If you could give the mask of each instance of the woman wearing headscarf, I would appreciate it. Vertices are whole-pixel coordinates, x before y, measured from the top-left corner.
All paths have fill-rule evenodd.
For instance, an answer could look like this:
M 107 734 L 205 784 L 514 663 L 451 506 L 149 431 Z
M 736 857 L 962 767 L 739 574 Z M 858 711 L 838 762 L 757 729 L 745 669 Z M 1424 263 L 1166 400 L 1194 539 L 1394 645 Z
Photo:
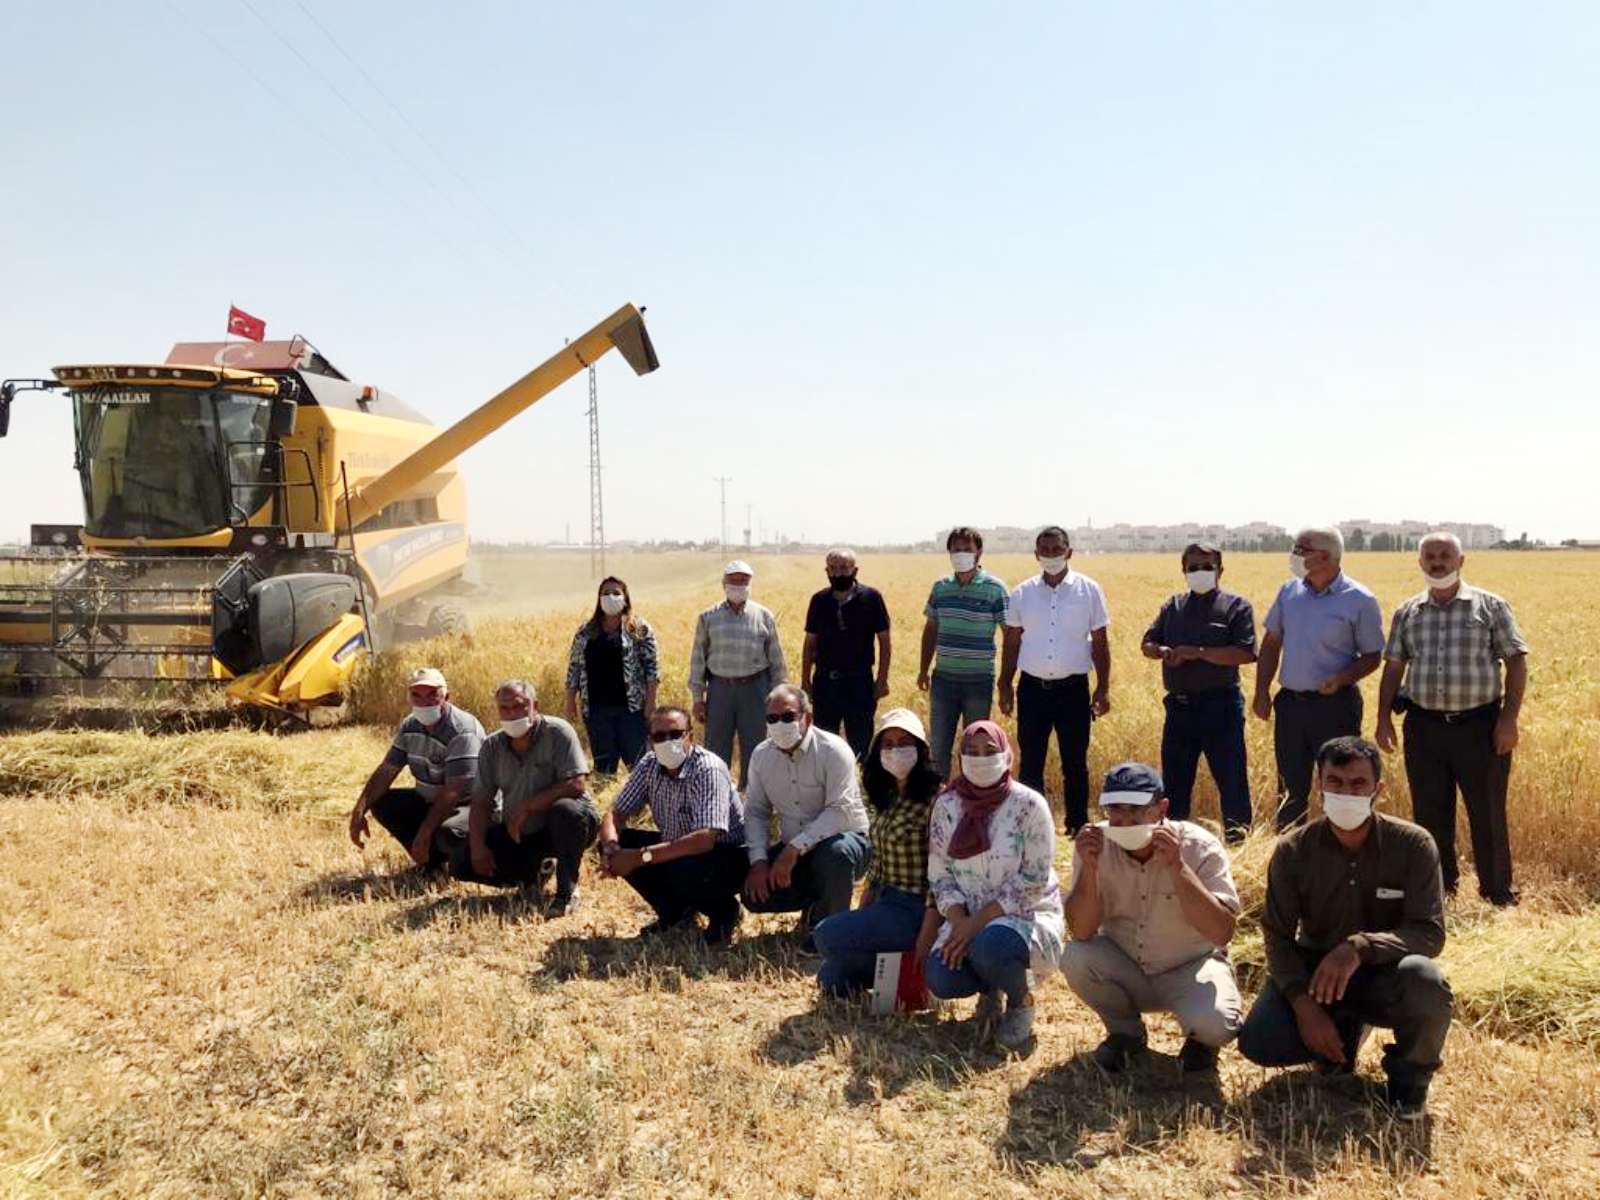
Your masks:
M 969 723 L 961 736 L 961 777 L 936 799 L 930 821 L 928 871 L 935 902 L 943 921 L 925 968 L 930 993 L 943 999 L 979 995 L 977 1018 L 997 1021 L 995 1040 L 1011 1050 L 1027 1044 L 1035 1015 L 1029 969 L 1053 969 L 1059 960 L 1064 940 L 1062 897 L 1054 866 L 1054 821 L 1044 797 L 1012 779 L 1013 756 L 1009 738 L 997 724 L 988 720 Z
M 596 773 L 614 775 L 620 762 L 635 766 L 645 750 L 647 715 L 655 706 L 659 675 L 656 636 L 648 624 L 634 615 L 626 583 L 614 576 L 600 582 L 594 614 L 578 629 L 571 646 L 566 684 L 566 718 L 576 725 L 580 700 Z
M 928 887 L 928 828 L 933 801 L 943 783 L 932 767 L 925 729 L 913 711 L 897 707 L 882 714 L 863 761 L 863 787 L 871 813 L 869 833 L 873 854 L 861 903 L 855 910 L 830 916 L 816 927 L 813 937 L 823 960 L 818 972 L 819 987 L 834 996 L 847 997 L 872 986 L 878 953 L 914 952 L 919 963 L 926 958 L 941 922 Z

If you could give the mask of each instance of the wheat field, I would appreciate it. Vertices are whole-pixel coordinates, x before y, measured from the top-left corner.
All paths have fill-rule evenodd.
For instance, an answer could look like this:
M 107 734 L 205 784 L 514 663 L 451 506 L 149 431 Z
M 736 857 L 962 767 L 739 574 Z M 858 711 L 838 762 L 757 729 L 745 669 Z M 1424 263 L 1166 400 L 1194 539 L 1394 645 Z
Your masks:
M 1101 1031 L 1058 978 L 1039 987 L 1038 1046 L 1025 1059 L 995 1054 L 962 1023 L 970 1004 L 914 1018 L 871 1018 L 855 1007 L 820 1003 L 785 916 L 748 921 L 733 949 L 709 953 L 692 940 L 641 947 L 632 936 L 650 915 L 623 884 L 588 878 L 579 915 L 547 923 L 529 901 L 466 885 L 419 882 L 397 847 L 376 842 L 361 854 L 346 839 L 343 818 L 405 704 L 398 680 L 423 661 L 445 669 L 457 701 L 483 716 L 499 679 L 531 677 L 547 711 L 559 712 L 567 643 L 595 594 L 583 556 L 491 559 L 477 627 L 469 636 L 406 647 L 371 664 L 352 699 L 352 725 L 279 737 L 243 729 L 158 735 L 60 730 L 0 735 L 0 1196 L 1069 1196 L 1600 1196 L 1600 869 L 1595 860 L 1600 719 L 1592 595 L 1600 555 L 1469 554 L 1467 577 L 1511 599 L 1532 649 L 1531 682 L 1509 804 L 1523 907 L 1501 914 L 1468 897 L 1452 903 L 1445 961 L 1461 1006 L 1425 1128 L 1396 1127 L 1369 1102 L 1378 1049 L 1370 1043 L 1358 1081 L 1257 1070 L 1228 1050 L 1214 1085 L 1179 1080 L 1172 1024 L 1154 1018 L 1152 1065 L 1112 1083 L 1086 1063 Z M 1139 635 L 1178 578 L 1175 560 L 1133 556 L 1074 560 L 1105 587 L 1112 616 L 1113 711 L 1095 726 L 1090 768 L 1158 756 L 1160 668 L 1138 656 Z M 719 559 L 679 554 L 612 561 L 661 639 L 665 699 L 681 698 L 694 613 L 717 597 Z M 864 557 L 861 575 L 889 598 L 897 644 L 891 701 L 927 711 L 914 683 L 922 601 L 941 559 Z M 823 582 L 819 559 L 757 559 L 756 597 L 775 609 L 796 671 L 805 598 Z M 1390 609 L 1416 587 L 1410 556 L 1353 554 L 1346 565 Z M 1280 556 L 1231 556 L 1224 582 L 1265 608 L 1284 570 Z M 1270 836 L 1258 832 L 1235 861 L 1247 904 L 1257 905 Z M 1269 730 L 1251 722 L 1252 789 L 1261 812 L 1272 792 Z M 1259 972 L 1259 936 L 1244 922 L 1234 953 L 1251 988 Z M 1391 759 L 1390 810 L 1409 812 L 1397 759 Z M 985 565 L 1015 583 L 1027 561 L 1000 556 Z M 1215 817 L 1215 796 L 1204 784 L 1198 813 Z

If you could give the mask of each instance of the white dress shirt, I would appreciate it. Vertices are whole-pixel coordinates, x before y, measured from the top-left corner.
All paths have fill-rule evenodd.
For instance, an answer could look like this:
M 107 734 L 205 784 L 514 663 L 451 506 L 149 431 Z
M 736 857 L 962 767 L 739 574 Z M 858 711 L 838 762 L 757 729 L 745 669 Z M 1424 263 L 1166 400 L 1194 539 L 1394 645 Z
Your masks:
M 768 860 L 771 817 L 775 810 L 780 820 L 781 840 L 803 854 L 830 836 L 849 831 L 865 833 L 869 823 L 860 794 L 854 755 L 845 739 L 812 727 L 792 754 L 786 754 L 768 739 L 759 744 L 752 754 L 745 798 L 747 851 L 752 864 Z
M 1102 589 L 1095 581 L 1071 569 L 1057 585 L 1051 588 L 1041 573 L 1023 581 L 1011 592 L 1005 619 L 1006 626 L 1023 630 L 1018 662 L 1022 672 L 1043 680 L 1055 680 L 1074 675 L 1087 675 L 1092 667 L 1091 632 L 1107 627 L 1109 620 Z

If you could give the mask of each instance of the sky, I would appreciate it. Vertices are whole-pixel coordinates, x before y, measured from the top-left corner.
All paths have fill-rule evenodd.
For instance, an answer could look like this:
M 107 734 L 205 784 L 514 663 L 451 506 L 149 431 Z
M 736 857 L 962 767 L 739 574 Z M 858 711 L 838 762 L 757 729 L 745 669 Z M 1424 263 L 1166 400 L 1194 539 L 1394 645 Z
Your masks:
M 266 319 L 270 338 L 304 334 L 350 376 L 398 394 L 442 424 L 457 419 L 627 300 L 643 306 L 663 367 L 639 379 L 613 354 L 598 370 L 608 538 L 716 538 L 723 476 L 732 529 L 820 541 L 913 541 L 947 526 L 1414 519 L 1486 522 L 1547 539 L 1600 538 L 1600 492 L 1590 476 L 1600 433 L 1600 92 L 1593 81 L 1600 8 L 1590 3 L 1039 3 L 575 4 L 352 0 L 10 0 L 0 10 L 8 73 L 0 92 L 1 375 L 38 378 L 62 362 L 160 361 L 175 341 L 221 340 L 230 303 Z M 587 389 L 578 378 L 464 456 L 476 537 L 501 541 L 588 537 Z M 67 406 L 58 395 L 24 393 L 0 449 L 0 538 L 25 536 L 29 521 L 81 521 Z

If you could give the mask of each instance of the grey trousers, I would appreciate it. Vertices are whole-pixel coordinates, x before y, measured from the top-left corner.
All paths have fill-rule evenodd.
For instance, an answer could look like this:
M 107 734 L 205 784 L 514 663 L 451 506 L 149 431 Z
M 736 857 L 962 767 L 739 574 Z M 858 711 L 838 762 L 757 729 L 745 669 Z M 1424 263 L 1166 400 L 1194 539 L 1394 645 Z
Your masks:
M 1243 1004 L 1231 964 L 1220 954 L 1206 955 L 1159 974 L 1149 975 L 1110 938 L 1099 935 L 1088 941 L 1071 941 L 1065 948 L 1061 967 L 1072 990 L 1101 1018 L 1109 1032 L 1143 1040 L 1146 1035 L 1142 1012 L 1170 1012 L 1176 1017 L 1185 1036 L 1209 1046 L 1220 1047 L 1234 1039 L 1241 1024 Z
M 755 747 L 766 738 L 765 715 L 766 698 L 770 688 L 770 673 L 765 672 L 747 683 L 734 684 L 714 676 L 709 679 L 706 701 L 705 746 L 732 769 L 734 740 L 736 733 L 740 744 L 739 785 L 741 791 L 747 784 L 750 757 Z

